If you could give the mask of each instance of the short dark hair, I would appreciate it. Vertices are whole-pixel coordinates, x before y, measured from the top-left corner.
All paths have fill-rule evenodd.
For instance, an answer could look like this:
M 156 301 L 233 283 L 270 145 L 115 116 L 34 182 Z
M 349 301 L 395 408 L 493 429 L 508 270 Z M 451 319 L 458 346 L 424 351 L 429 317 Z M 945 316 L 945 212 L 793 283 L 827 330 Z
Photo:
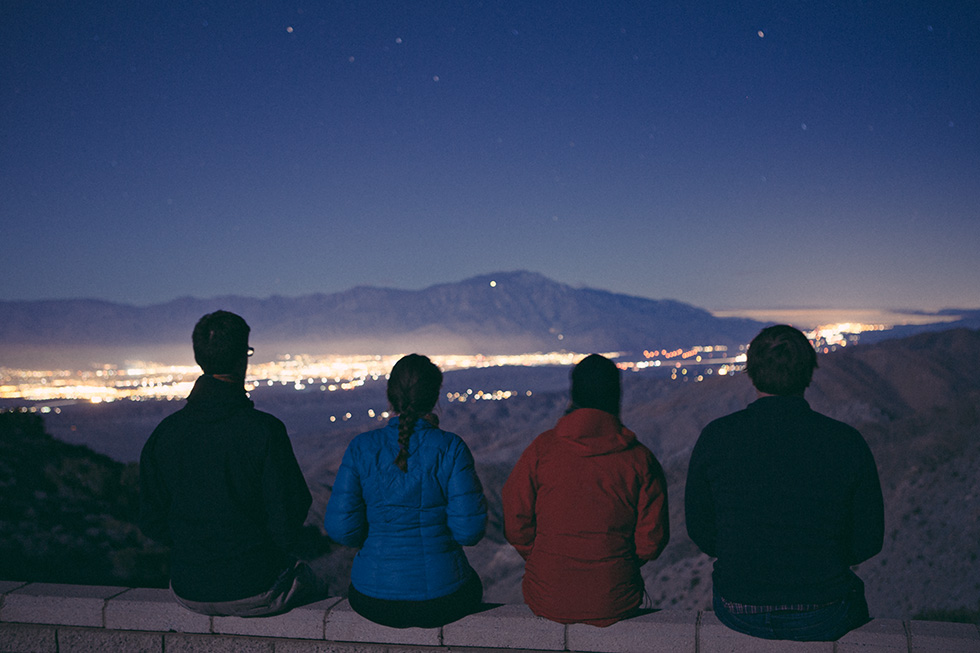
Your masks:
M 250 328 L 243 318 L 229 311 L 219 310 L 202 316 L 194 328 L 192 337 L 195 360 L 205 374 L 225 374 L 234 372 L 248 354 L 248 340 Z
M 774 395 L 800 395 L 810 384 L 814 368 L 818 368 L 816 353 L 811 343 L 802 332 L 788 325 L 775 325 L 762 330 L 750 343 L 747 355 L 746 370 L 757 390 L 764 393 Z

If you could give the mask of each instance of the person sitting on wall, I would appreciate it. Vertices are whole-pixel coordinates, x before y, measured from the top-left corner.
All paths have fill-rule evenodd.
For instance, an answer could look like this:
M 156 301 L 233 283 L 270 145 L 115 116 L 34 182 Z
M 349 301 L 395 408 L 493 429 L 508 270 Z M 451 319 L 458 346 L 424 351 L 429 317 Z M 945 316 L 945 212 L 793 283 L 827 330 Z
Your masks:
M 171 591 L 178 603 L 191 610 L 208 615 L 266 616 L 281 613 L 318 597 L 317 580 L 309 566 L 290 553 L 298 544 L 312 498 L 281 420 L 255 409 L 244 388 L 248 358 L 253 350 L 248 344 L 250 328 L 242 317 L 222 310 L 202 316 L 192 331 L 195 358 L 202 370 L 183 408 L 163 420 L 146 442 L 140 458 L 140 528 L 147 536 L 171 546 Z
M 353 561 L 348 597 L 351 608 L 365 618 L 385 626 L 436 628 L 476 611 L 482 604 L 483 583 L 468 561 L 462 546 L 473 546 L 483 538 L 487 520 L 487 505 L 471 452 L 459 435 L 440 429 L 435 411 L 443 379 L 442 371 L 425 356 L 410 353 L 394 365 L 387 384 L 387 397 L 395 415 L 386 426 L 355 436 L 343 456 L 326 510 L 324 524 L 329 536 L 345 546 L 360 547 Z
M 746 370 L 760 397 L 745 409 L 713 421 L 702 430 L 691 457 L 685 492 L 686 525 L 689 535 L 703 552 L 716 558 L 713 570 L 713 606 L 718 619 L 732 630 L 767 639 L 832 641 L 870 620 L 862 582 L 849 568 L 879 553 L 883 540 L 883 503 L 876 463 L 868 446 L 857 429 L 813 411 L 803 396 L 818 362 L 814 348 L 800 331 L 784 324 L 763 329 L 749 345 Z
M 506 538 L 526 561 L 522 588 L 525 601 L 535 614 L 559 623 L 582 623 L 603 627 L 638 613 L 646 595 L 640 567 L 661 554 L 669 539 L 667 489 L 663 469 L 651 451 L 620 421 L 621 386 L 619 369 L 608 359 L 594 353 L 577 364 L 571 372 L 571 405 L 553 429 L 541 434 L 525 449 L 504 485 L 502 495 Z

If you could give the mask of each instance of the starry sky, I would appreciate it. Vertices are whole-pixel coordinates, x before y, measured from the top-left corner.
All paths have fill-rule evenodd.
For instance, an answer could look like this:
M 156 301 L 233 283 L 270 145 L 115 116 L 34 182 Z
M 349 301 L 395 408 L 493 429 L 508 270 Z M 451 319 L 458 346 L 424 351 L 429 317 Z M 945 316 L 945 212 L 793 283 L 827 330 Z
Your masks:
M 789 307 L 896 308 L 980 308 L 980 4 L 973 2 L 718 2 L 472 1 L 240 2 L 3 0 L 0 11 L 0 300 L 97 298 L 143 306 L 181 297 L 300 295 L 370 285 L 415 289 L 495 271 L 529 269 L 561 282 L 658 299 L 673 298 L 712 310 Z

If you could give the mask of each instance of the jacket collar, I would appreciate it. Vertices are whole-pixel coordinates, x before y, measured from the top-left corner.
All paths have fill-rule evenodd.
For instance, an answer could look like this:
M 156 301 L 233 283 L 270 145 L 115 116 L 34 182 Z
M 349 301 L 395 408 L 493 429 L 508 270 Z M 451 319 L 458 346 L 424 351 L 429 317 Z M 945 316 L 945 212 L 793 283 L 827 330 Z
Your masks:
M 219 380 L 210 375 L 204 374 L 198 378 L 192 390 L 186 399 L 188 407 L 196 410 L 220 413 L 226 413 L 232 410 L 254 406 L 254 404 L 248 397 L 243 386 Z
M 788 396 L 766 395 L 760 397 L 750 404 L 749 407 L 755 410 L 804 411 L 810 410 L 809 404 L 803 396 Z

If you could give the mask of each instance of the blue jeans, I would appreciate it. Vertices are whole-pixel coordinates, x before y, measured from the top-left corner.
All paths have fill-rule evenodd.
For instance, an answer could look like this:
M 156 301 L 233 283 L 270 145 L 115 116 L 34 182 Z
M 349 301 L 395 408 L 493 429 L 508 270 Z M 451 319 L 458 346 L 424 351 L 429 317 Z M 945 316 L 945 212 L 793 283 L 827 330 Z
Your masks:
M 783 610 L 750 614 L 734 614 L 727 609 L 718 594 L 714 592 L 713 605 L 715 614 L 722 623 L 733 630 L 759 638 L 801 641 L 835 641 L 851 630 L 869 622 L 869 613 L 862 586 L 851 590 L 843 599 L 827 606 L 805 611 Z

